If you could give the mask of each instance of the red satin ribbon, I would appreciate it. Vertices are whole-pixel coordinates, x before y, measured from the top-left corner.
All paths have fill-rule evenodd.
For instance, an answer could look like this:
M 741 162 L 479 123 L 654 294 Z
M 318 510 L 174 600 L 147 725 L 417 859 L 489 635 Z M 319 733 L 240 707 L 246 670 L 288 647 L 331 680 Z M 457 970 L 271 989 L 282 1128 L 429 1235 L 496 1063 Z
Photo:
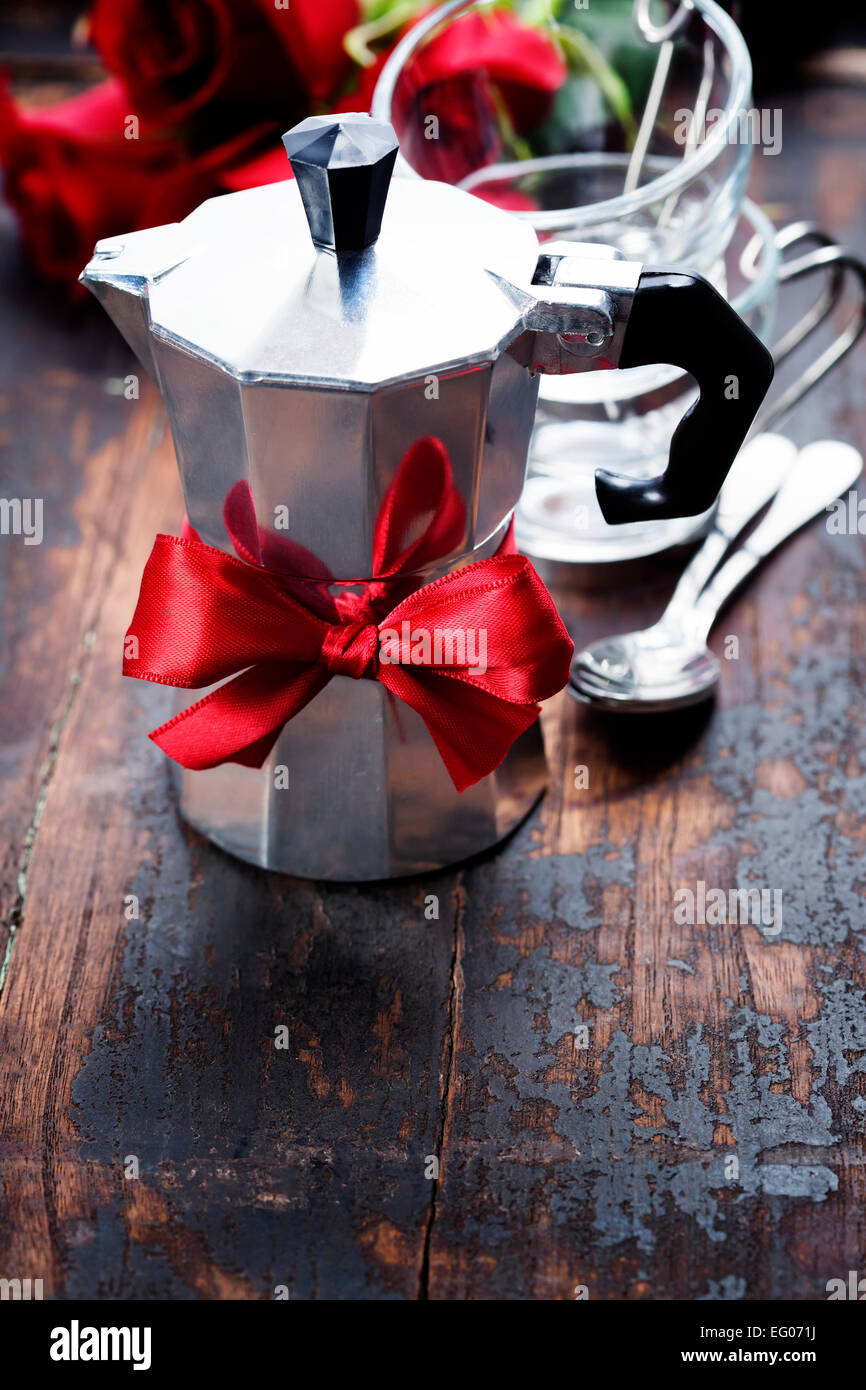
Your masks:
M 548 592 L 525 556 L 501 553 L 432 582 L 401 599 L 381 621 L 330 621 L 311 611 L 287 590 L 284 578 L 193 540 L 159 535 L 145 569 L 137 607 L 124 647 L 138 656 L 125 655 L 123 674 L 183 688 L 199 688 L 225 679 L 221 686 L 149 735 L 161 749 L 187 769 L 205 769 L 230 761 L 261 767 L 283 727 L 336 675 L 376 679 L 421 715 L 459 792 L 497 768 L 515 739 L 536 720 L 539 701 L 559 691 L 566 683 L 573 647 Z M 388 628 L 402 634 L 406 622 L 410 632 L 486 632 L 486 671 L 473 671 L 469 665 L 434 664 L 435 650 L 423 664 L 409 664 L 413 654 L 393 643 L 385 648 L 407 664 L 382 661 L 381 633 Z
M 230 488 L 223 505 L 223 522 L 238 556 L 250 564 L 267 569 L 280 577 L 291 593 L 318 614 L 333 621 L 375 620 L 384 602 L 388 607 L 415 587 L 414 573 L 461 549 L 465 535 L 466 515 L 464 502 L 455 485 L 449 455 L 440 439 L 424 436 L 410 445 L 384 496 L 375 521 L 371 561 L 374 580 L 339 580 L 317 555 L 288 537 L 259 526 L 250 483 L 241 479 Z M 516 553 L 512 523 L 497 553 Z M 356 584 L 363 591 L 330 593 L 330 586 Z M 184 539 L 201 539 L 185 518 L 182 533 Z

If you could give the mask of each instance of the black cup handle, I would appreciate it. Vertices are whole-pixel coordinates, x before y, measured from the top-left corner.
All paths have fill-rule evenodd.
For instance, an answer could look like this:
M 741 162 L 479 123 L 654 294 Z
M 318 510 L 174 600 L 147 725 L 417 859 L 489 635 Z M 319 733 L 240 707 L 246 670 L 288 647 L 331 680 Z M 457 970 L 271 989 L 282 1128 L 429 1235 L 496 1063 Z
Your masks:
M 712 506 L 772 381 L 774 366 L 771 354 L 730 305 L 703 277 L 670 268 L 652 267 L 642 272 L 631 308 L 618 366 L 624 368 L 669 362 L 693 375 L 701 395 L 676 427 L 665 472 L 654 478 L 637 481 L 603 469 L 596 472 L 596 491 L 602 514 L 609 525 L 699 515 Z

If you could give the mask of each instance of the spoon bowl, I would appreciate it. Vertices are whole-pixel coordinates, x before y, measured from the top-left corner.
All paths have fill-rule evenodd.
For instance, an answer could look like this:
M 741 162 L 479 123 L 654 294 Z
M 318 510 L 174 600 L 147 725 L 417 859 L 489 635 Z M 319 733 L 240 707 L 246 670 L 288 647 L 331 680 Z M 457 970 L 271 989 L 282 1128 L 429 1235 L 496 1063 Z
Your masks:
M 854 486 L 862 470 L 862 458 L 853 447 L 834 441 L 820 441 L 801 450 L 787 471 L 761 524 L 713 575 L 713 570 L 735 535 L 760 509 L 761 488 L 772 486 L 772 472 L 785 462 L 777 446 L 775 461 L 766 447 L 755 461 L 767 464 L 767 477 L 752 498 L 752 510 L 731 508 L 729 523 L 711 535 L 686 572 L 661 620 L 648 629 L 600 639 L 574 656 L 568 690 L 576 699 L 618 713 L 662 712 L 691 705 L 710 697 L 719 681 L 722 667 L 705 642 L 723 605 L 758 564 L 802 526 L 827 509 L 839 495 Z M 762 504 L 773 494 L 767 491 Z
M 719 681 L 721 670 L 719 661 L 703 642 L 690 642 L 685 635 L 659 625 L 654 628 L 616 638 L 606 638 L 579 653 L 573 662 L 571 692 L 597 705 L 628 712 L 661 711 L 697 702 L 709 696 Z

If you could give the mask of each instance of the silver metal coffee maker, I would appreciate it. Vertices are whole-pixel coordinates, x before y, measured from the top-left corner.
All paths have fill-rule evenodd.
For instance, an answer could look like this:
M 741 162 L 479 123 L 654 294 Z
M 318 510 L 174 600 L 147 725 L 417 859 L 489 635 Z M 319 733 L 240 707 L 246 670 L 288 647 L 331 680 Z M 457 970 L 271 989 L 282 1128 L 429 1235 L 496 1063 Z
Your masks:
M 606 473 L 597 477 L 600 503 L 610 523 L 700 513 L 712 503 L 773 375 L 770 357 L 726 303 L 699 276 L 646 269 L 596 245 L 539 245 L 530 226 L 446 184 L 391 177 L 398 144 L 391 128 L 361 114 L 307 119 L 283 137 L 296 178 L 207 201 L 182 222 L 100 242 L 82 276 L 160 387 L 170 419 L 189 522 L 203 542 L 319 593 L 325 604 L 347 588 L 382 579 L 383 521 L 398 483 L 402 490 L 402 593 L 498 552 L 522 489 L 540 375 L 664 361 L 693 371 L 702 397 L 678 429 L 665 475 L 640 484 Z M 177 771 L 182 816 L 222 847 L 262 867 L 315 878 L 361 880 L 420 873 L 464 858 L 497 843 L 527 814 L 544 787 L 546 771 L 538 723 L 520 737 L 497 770 L 458 795 L 421 717 L 374 681 L 338 675 L 288 724 L 261 770 L 229 763 L 202 771 Z M 276 786 L 275 767 L 288 768 L 288 785 Z

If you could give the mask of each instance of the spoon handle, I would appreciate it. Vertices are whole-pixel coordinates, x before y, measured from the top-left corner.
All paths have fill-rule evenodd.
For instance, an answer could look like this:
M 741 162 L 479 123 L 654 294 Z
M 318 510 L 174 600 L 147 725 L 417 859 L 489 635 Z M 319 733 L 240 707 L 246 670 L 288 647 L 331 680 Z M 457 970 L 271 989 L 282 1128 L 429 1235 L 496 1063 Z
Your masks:
M 759 563 L 804 525 L 827 509 L 840 494 L 853 487 L 862 472 L 862 456 L 851 445 L 825 439 L 802 449 L 764 519 L 748 539 L 721 568 L 704 590 L 694 608 L 695 635 L 707 636 L 725 602 Z
M 761 434 L 743 447 L 722 489 L 713 528 L 682 574 L 661 621 L 671 618 L 687 619 L 694 609 L 700 595 L 739 532 L 759 514 L 778 490 L 785 475 L 794 465 L 799 452 L 793 442 L 781 435 Z

